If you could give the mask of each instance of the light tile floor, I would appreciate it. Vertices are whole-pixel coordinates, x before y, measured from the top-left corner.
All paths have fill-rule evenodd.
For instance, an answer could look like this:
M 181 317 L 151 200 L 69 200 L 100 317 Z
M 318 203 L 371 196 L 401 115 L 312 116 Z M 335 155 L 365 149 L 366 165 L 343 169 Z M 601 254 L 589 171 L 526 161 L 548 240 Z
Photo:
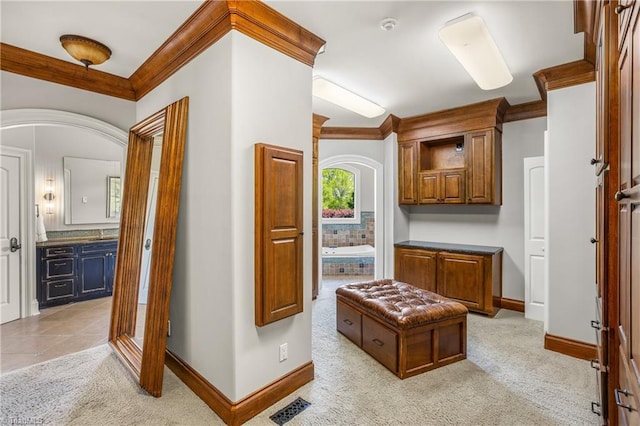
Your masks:
M 43 309 L 39 315 L 10 322 L 0 326 L 0 374 L 100 345 L 107 342 L 111 309 L 112 298 L 108 297 Z M 372 276 L 323 276 L 322 288 L 334 290 L 340 285 L 353 282 L 373 280 Z M 144 329 L 144 320 L 137 322 L 137 334 Z M 140 305 L 139 318 L 144 319 L 144 305 Z

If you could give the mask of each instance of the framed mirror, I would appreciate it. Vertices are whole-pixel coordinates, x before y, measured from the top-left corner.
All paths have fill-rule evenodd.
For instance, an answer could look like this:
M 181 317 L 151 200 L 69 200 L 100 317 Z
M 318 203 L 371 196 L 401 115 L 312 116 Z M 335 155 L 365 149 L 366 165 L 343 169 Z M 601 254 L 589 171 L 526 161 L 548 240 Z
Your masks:
M 174 258 L 176 232 L 189 99 L 185 97 L 130 128 L 125 177 L 122 191 L 120 232 L 115 275 L 109 342 L 117 355 L 138 379 L 140 386 L 153 396 L 161 397 Z M 144 304 L 139 303 L 140 284 L 144 269 L 147 274 Z M 153 216 L 153 241 L 147 241 L 147 225 Z M 153 178 L 152 163 L 158 163 L 157 178 Z M 143 265 L 143 253 L 147 251 L 148 265 Z M 154 151 L 160 151 L 159 160 L 154 158 Z M 150 182 L 154 185 L 151 190 L 156 191 L 150 198 Z M 154 199 L 155 209 L 148 208 Z

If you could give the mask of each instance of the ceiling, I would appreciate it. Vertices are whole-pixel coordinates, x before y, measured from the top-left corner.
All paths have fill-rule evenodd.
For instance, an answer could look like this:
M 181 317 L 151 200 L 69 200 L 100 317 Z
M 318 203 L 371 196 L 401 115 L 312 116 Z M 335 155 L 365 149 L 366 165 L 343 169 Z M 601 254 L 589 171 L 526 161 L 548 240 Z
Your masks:
M 353 126 L 376 127 L 391 113 L 399 117 L 407 117 L 505 96 L 512 105 L 541 99 L 531 74 L 539 70 L 583 58 L 583 34 L 573 34 L 573 0 L 537 1 L 336 1 L 278 1 L 266 0 L 267 4 L 325 40 L 326 52 L 317 56 L 314 72 L 387 108 L 383 116 L 368 119 L 316 98 L 313 102 L 313 112 L 329 117 L 328 126 Z M 79 34 L 98 40 L 109 46 L 113 52 L 111 59 L 95 69 L 128 78 L 200 5 L 200 1 L 13 1 L 1 0 L 1 42 L 73 62 L 57 41 L 62 34 Z M 438 38 L 438 31 L 446 22 L 469 12 L 475 13 L 484 19 L 514 77 L 512 83 L 500 89 L 484 91 L 478 87 Z M 385 31 L 380 28 L 380 21 L 387 17 L 397 18 L 398 24 L 393 31 Z

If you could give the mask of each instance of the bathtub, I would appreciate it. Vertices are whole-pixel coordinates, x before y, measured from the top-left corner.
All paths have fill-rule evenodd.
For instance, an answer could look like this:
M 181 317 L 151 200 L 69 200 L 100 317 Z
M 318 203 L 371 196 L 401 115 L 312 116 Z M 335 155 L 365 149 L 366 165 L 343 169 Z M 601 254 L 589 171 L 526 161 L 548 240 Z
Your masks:
M 370 245 L 360 245 L 356 246 L 336 247 L 323 247 L 322 252 L 322 267 L 323 275 L 373 275 L 375 270 L 375 248 Z
M 375 257 L 375 248 L 370 245 L 359 245 L 355 246 L 335 247 L 322 247 L 322 258 L 348 258 L 371 257 Z

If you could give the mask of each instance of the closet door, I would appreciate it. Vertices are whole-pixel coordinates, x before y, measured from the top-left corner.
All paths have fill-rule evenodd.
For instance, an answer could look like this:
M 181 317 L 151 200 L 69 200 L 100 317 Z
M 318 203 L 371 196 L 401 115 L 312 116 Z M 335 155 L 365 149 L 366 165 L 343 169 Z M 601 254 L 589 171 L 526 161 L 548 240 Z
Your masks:
M 259 327 L 303 311 L 303 288 L 302 273 L 303 251 L 303 152 L 291 149 L 256 143 L 255 155 L 255 322 Z

